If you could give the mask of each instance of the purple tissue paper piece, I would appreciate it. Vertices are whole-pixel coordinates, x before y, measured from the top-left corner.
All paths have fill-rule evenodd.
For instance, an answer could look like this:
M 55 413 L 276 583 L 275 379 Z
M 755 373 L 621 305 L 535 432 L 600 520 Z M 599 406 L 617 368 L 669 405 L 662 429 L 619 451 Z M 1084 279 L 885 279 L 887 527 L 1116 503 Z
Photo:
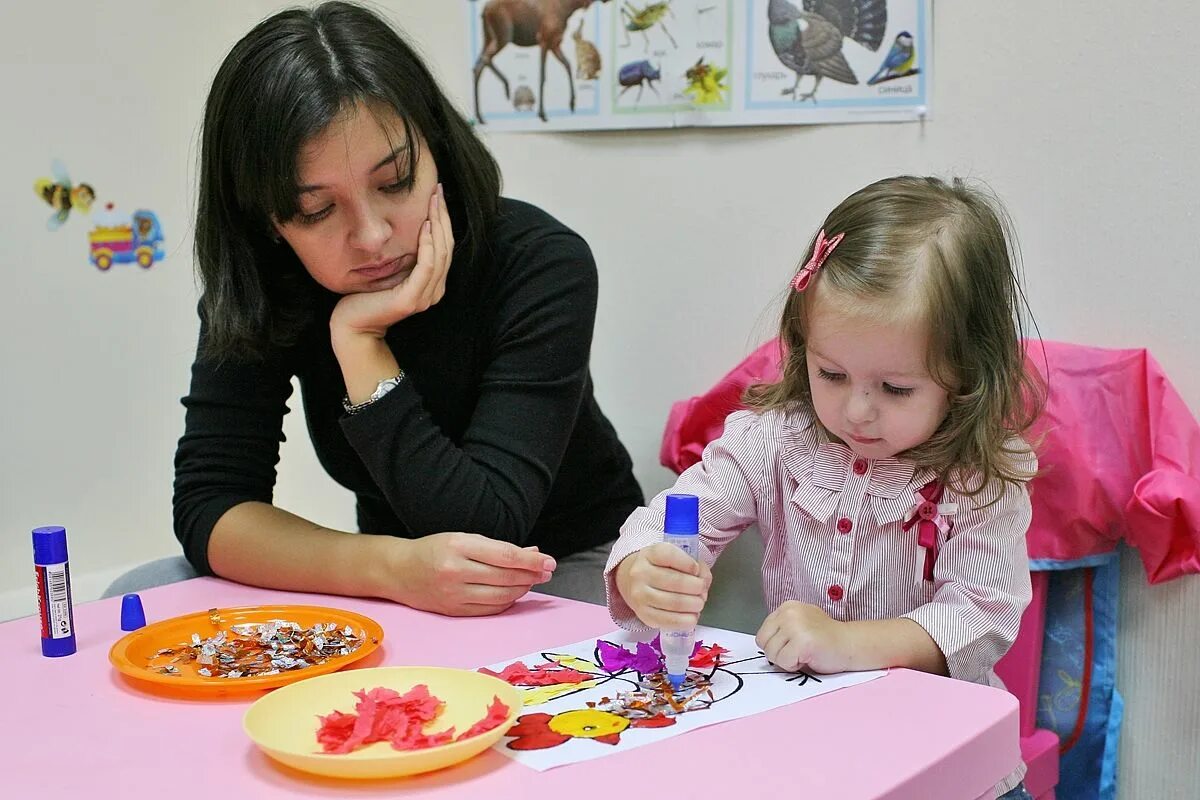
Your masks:
M 660 636 L 656 636 L 651 642 L 639 642 L 634 653 L 618 645 L 602 640 L 596 642 L 602 669 L 610 673 L 615 673 L 625 669 L 632 669 L 643 675 L 662 671 L 664 658 L 661 648 Z M 694 656 L 702 649 L 703 641 L 696 641 L 692 655 Z

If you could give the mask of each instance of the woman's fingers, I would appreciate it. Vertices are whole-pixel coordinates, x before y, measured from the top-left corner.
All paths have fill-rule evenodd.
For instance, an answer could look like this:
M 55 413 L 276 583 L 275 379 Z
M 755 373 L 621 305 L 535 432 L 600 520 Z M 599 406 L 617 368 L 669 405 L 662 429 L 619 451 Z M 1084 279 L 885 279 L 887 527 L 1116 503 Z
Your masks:
M 430 220 L 430 230 L 433 246 L 433 256 L 432 269 L 426 289 L 425 301 L 428 307 L 437 303 L 444 294 L 446 278 L 452 260 L 453 250 L 453 236 L 449 214 L 445 201 L 443 186 L 439 183 L 431 198 Z
M 557 565 L 555 559 L 534 549 L 518 547 L 512 544 L 477 535 L 469 535 L 460 540 L 460 553 L 465 557 L 482 564 L 503 569 L 524 571 L 534 573 L 553 572 Z
M 439 183 L 438 188 L 440 229 L 442 237 L 442 248 L 446 256 L 446 266 L 448 267 L 453 255 L 454 241 L 453 229 L 448 207 L 445 202 L 444 185 Z

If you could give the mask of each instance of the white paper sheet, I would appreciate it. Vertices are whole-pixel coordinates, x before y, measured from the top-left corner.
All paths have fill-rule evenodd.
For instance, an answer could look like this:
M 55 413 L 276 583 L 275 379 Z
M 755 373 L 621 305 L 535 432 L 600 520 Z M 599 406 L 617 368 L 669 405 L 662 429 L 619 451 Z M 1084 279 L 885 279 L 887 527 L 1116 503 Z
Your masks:
M 549 664 L 548 670 L 570 669 L 586 675 L 586 679 L 572 683 L 522 687 L 526 713 L 493 749 L 540 771 L 646 745 L 702 727 L 765 711 L 882 677 L 886 671 L 817 675 L 783 672 L 767 662 L 750 635 L 701 626 L 695 636 L 706 648 L 716 644 L 730 651 L 719 656 L 718 666 L 693 666 L 688 673 L 711 680 L 710 693 L 699 696 L 690 709 L 677 714 L 651 716 L 619 702 L 620 693 L 637 691 L 642 685 L 653 684 L 655 679 L 630 667 L 607 672 L 602 665 L 598 641 L 605 641 L 635 652 L 637 639 L 621 630 L 607 636 L 548 649 L 487 666 L 497 674 L 518 661 L 531 669 Z M 605 699 L 619 699 L 616 709 L 606 711 Z M 693 658 L 693 665 L 703 661 L 704 650 Z

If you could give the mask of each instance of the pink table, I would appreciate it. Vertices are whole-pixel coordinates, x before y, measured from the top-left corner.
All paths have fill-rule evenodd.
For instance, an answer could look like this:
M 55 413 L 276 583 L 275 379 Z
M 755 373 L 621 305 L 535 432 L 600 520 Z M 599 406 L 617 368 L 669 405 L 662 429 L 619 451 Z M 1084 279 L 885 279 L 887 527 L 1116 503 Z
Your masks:
M 491 751 L 451 769 L 414 778 L 369 782 L 346 782 L 314 778 L 276 764 L 258 751 L 241 731 L 241 717 L 252 700 L 184 700 L 148 694 L 135 688 L 108 665 L 107 651 L 119 635 L 119 598 L 77 606 L 78 653 L 53 660 L 41 656 L 36 617 L 0 624 L 5 721 L 0 751 L 5 797 L 275 797 L 610 798 L 615 793 L 664 798 L 764 796 L 955 800 L 984 796 L 1019 761 L 1017 699 L 1002 691 L 898 669 L 881 679 L 761 714 L 709 727 L 650 746 L 538 774 Z M 356 610 L 375 618 L 385 628 L 385 643 L 364 665 L 439 665 L 469 668 L 610 632 L 614 628 L 605 608 L 532 594 L 502 616 L 478 619 L 445 618 L 384 602 L 261 590 L 212 579 L 198 579 L 141 593 L 149 621 L 214 607 L 272 603 L 312 603 Z

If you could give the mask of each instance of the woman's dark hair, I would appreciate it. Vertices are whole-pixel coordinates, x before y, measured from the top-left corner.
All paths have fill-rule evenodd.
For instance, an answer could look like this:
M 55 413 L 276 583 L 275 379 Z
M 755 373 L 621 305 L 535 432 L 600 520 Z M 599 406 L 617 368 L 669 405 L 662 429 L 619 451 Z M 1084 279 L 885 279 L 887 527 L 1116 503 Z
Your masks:
M 288 9 L 263 20 L 233 47 L 219 68 L 206 103 L 201 142 L 195 250 L 203 292 L 202 309 L 208 327 L 202 352 L 215 358 L 261 356 L 268 347 L 292 344 L 309 320 L 316 286 L 290 249 L 278 242 L 273 223 L 290 221 L 299 212 L 298 155 L 306 142 L 361 101 L 376 114 L 391 109 L 402 123 L 408 143 L 423 137 L 437 166 L 454 227 L 457 253 L 471 261 L 485 242 L 497 212 L 500 189 L 500 168 L 467 121 L 452 106 L 417 53 L 388 23 L 367 8 L 344 2 L 327 2 L 310 9 Z M 409 174 L 415 173 L 418 147 L 406 148 Z

